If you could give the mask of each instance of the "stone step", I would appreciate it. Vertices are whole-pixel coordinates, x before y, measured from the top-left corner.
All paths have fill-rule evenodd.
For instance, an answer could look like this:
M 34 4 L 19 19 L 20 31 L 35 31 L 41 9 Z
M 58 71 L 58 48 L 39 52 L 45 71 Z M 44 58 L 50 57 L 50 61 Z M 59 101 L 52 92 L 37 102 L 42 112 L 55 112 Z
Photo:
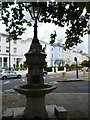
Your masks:
M 68 116 L 68 113 L 66 109 L 62 106 L 55 106 L 54 109 L 55 115 L 58 117 L 56 118 L 63 119 L 67 120 Z
M 48 120 L 52 120 L 50 119 L 55 120 L 60 120 L 58 119 L 63 120 L 69 120 L 68 116 L 68 112 L 67 111 L 63 106 L 51 105 L 46 105 L 46 109 L 48 114 Z M 3 113 L 2 118 L 1 120 L 18 120 L 16 119 L 17 117 L 15 116 L 22 114 L 24 110 L 24 107 L 19 107 L 15 108 L 9 108 Z

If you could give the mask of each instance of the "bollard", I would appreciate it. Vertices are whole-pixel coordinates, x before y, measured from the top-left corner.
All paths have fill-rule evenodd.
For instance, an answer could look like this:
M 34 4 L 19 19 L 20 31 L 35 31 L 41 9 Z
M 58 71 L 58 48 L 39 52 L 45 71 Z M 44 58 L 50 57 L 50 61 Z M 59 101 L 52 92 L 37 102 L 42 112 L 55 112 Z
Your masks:
M 65 80 L 66 78 L 66 72 L 62 72 L 62 79 Z
M 68 113 L 66 109 L 62 106 L 55 106 L 54 111 L 54 112 L 58 119 L 63 120 L 67 120 L 68 119 L 67 116 L 68 118 Z

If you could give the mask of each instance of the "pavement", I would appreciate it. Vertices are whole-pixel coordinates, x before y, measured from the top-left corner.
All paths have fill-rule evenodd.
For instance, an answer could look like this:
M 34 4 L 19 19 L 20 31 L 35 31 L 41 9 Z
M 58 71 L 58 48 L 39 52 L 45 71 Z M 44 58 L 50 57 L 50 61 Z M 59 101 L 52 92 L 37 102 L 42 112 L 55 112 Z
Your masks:
M 83 119 L 87 120 L 85 119 L 89 120 L 90 119 L 88 114 L 89 112 L 89 96 L 90 94 L 88 93 L 50 93 L 46 95 L 45 100 L 46 105 L 52 105 L 63 106 L 68 112 L 68 113 L 70 120 L 75 119 L 81 120 Z M 25 105 L 26 101 L 25 96 L 22 95 L 16 92 L 12 93 L 3 93 L 2 96 L 2 111 L 3 115 L 4 113 L 7 109 L 9 109 L 13 110 L 15 108 L 20 108 L 24 109 L 22 108 L 26 106 Z M 62 79 L 62 83 L 63 81 L 65 82 L 85 80 L 83 79 L 88 80 L 89 80 L 87 76 L 83 76 L 83 77 L 81 80 L 80 78 L 78 79 L 72 78 L 68 80 Z M 59 82 L 58 80 L 57 82 Z M 61 83 L 61 80 L 60 81 Z
M 45 101 L 46 105 L 52 105 L 63 106 L 68 112 L 69 117 L 72 118 L 85 118 L 85 119 L 89 117 L 88 114 L 89 113 L 88 110 L 89 110 L 88 105 L 88 98 L 90 94 L 86 93 L 51 93 L 47 95 L 46 96 Z M 25 96 L 21 95 L 17 93 L 13 93 L 15 94 L 4 94 L 2 98 L 2 109 L 4 114 L 4 111 L 8 108 L 10 108 L 12 110 L 14 108 L 24 107 L 25 105 Z

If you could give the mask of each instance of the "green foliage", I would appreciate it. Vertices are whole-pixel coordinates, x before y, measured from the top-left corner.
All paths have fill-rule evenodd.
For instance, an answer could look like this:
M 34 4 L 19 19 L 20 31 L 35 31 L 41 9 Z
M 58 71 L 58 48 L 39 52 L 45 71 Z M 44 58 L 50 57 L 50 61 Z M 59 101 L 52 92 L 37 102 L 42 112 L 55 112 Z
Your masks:
M 24 32 L 24 31 L 27 29 L 23 27 L 24 22 L 25 23 L 29 23 L 28 22 L 25 18 L 24 20 L 24 16 L 25 16 L 23 12 L 24 8 L 24 3 L 18 3 L 15 7 L 13 2 L 11 2 L 7 3 L 9 2 L 3 2 L 2 5 L 2 14 L 3 24 L 7 25 L 6 26 L 6 32 L 10 35 L 8 36 L 13 37 L 11 38 L 15 40 L 19 37 L 17 36 L 21 36 Z M 11 7 L 11 11 L 10 10 L 9 8 Z M 12 7 L 10 6 L 14 6 Z
M 46 68 L 47 72 L 52 72 L 52 67 L 48 67 Z
M 23 64 L 23 69 L 27 69 L 27 67 L 26 60 Z
M 90 67 L 90 59 L 88 62 L 88 67 Z
M 20 70 L 22 70 L 23 69 L 23 65 L 21 63 L 20 65 Z
M 71 67 L 75 67 L 76 65 L 75 64 L 71 64 Z
M 56 66 L 52 67 L 54 68 L 54 72 L 56 72 Z
M 72 65 L 67 64 L 65 65 L 67 70 L 67 71 L 76 70 L 76 64 L 70 64 Z M 82 65 L 78 65 L 78 69 L 81 69 L 82 67 Z
M 62 66 L 58 67 L 58 71 L 64 70 L 64 68 L 65 67 Z
M 7 67 L 2 67 L 2 69 L 9 70 L 9 68 Z
M 47 62 L 45 62 L 45 64 L 43 68 L 45 69 L 43 70 L 47 70 Z
M 56 59 L 54 63 L 55 65 L 56 67 L 56 65 L 60 66 L 62 61 L 60 59 Z
M 78 65 L 78 69 L 81 70 L 82 66 L 83 65 Z
M 67 67 L 69 67 L 69 64 L 64 65 Z
M 76 64 L 71 64 L 70 68 L 73 69 L 77 68 L 76 67 Z
M 65 36 L 66 41 L 64 47 L 64 48 L 68 48 L 68 49 L 74 45 L 78 45 L 77 44 L 82 42 L 83 41 L 79 38 L 82 37 L 84 36 L 82 35 L 89 33 L 90 31 L 88 28 L 88 24 L 87 24 L 89 19 L 88 12 L 90 12 L 90 2 L 39 2 L 37 3 L 39 7 L 40 15 L 39 21 L 42 22 L 51 22 L 56 24 L 54 25 L 57 25 L 61 27 L 64 27 L 66 24 L 68 27 L 68 29 L 66 31 L 66 38 Z M 3 22 L 6 26 L 6 30 L 10 36 L 12 36 L 13 39 L 17 39 L 19 35 L 20 37 L 25 31 L 27 29 L 22 26 L 24 25 L 22 24 L 27 23 L 27 25 L 31 26 L 31 21 L 28 22 L 25 18 L 24 16 L 25 16 L 23 12 L 24 10 L 29 11 L 28 8 L 37 4 L 32 2 L 29 3 L 17 2 L 15 7 L 13 2 L 2 2 L 2 16 Z M 57 37 L 52 35 L 54 34 L 51 34 L 51 39 L 50 43 L 53 44 L 55 41 L 55 37 Z M 86 12 L 84 16 L 82 13 L 84 8 L 86 8 Z M 11 7 L 11 12 L 10 10 Z
M 17 72 L 19 69 L 19 67 L 16 66 L 15 69 Z
M 55 41 L 56 35 L 57 37 L 56 31 L 53 32 L 55 33 L 50 34 L 50 40 L 51 38 L 50 43 L 52 46 Z
M 88 60 L 84 60 L 81 64 L 81 65 L 86 67 L 90 67 L 90 60 L 86 61 Z
M 62 65 L 63 66 L 65 62 L 63 59 L 56 59 L 54 63 L 56 65 L 61 66 Z

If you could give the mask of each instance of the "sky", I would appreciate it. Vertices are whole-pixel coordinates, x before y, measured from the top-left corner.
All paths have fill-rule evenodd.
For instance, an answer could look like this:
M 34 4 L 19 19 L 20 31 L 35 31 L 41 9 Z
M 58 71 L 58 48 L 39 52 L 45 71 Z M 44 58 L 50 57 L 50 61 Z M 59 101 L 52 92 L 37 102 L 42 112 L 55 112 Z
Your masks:
M 65 33 L 66 27 L 63 28 L 59 27 L 58 26 L 51 23 L 38 23 L 38 39 L 49 43 L 50 41 L 50 34 L 54 32 L 54 30 L 55 30 L 57 34 L 56 41 L 57 42 L 59 40 L 63 42 L 65 35 Z M 76 48 L 77 52 L 78 51 L 82 50 L 84 53 L 88 53 L 88 35 L 86 35 L 82 38 L 83 42 L 84 43 L 79 44 Z M 29 38 L 33 38 L 33 25 L 30 27 L 26 27 L 28 26 L 24 25 L 27 29 L 23 35 L 20 37 L 24 40 L 25 40 Z M 0 33 L 6 33 L 5 30 L 5 26 L 0 20 Z

